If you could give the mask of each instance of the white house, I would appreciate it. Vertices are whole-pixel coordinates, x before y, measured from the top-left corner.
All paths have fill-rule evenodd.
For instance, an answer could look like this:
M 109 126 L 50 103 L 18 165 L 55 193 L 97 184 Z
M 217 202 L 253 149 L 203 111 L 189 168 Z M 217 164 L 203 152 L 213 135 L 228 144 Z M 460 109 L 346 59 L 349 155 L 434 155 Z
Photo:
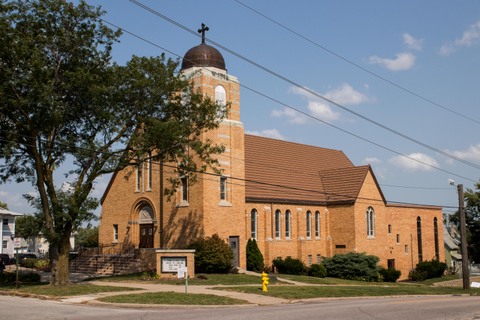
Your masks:
M 0 248 L 0 253 L 9 254 L 12 258 L 14 254 L 14 247 L 13 236 L 15 232 L 15 219 L 19 216 L 23 216 L 23 214 L 14 212 L 1 208 L 0 209 L 0 218 L 2 225 L 0 229 L 0 237 L 2 240 L 2 245 Z

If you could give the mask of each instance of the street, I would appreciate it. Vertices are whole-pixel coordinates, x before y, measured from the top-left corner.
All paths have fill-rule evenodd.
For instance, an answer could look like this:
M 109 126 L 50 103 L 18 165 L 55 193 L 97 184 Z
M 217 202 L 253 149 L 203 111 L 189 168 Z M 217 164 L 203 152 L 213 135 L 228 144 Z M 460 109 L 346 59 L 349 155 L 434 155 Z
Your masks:
M 368 319 L 408 320 L 417 319 L 480 320 L 480 297 L 460 296 L 434 296 L 371 298 L 326 299 L 307 300 L 302 302 L 271 306 L 193 307 L 179 307 L 169 306 L 147 307 L 138 306 L 132 307 L 117 307 L 110 305 L 73 304 L 56 301 L 6 296 L 0 296 L 0 310 L 2 310 L 2 319 L 30 320 L 37 319 L 113 319 L 117 320 L 136 319 L 148 320 L 153 319 L 174 319 L 178 320 L 189 319 L 203 320 L 218 319 L 246 320 L 261 319 L 301 320 L 306 319 L 331 319 L 335 320 Z

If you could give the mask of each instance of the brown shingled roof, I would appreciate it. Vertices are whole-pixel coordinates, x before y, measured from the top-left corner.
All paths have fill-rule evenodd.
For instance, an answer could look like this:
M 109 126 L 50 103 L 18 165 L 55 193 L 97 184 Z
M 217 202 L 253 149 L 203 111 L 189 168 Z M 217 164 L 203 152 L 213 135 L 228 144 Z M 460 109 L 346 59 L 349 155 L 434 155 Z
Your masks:
M 344 170 L 348 169 L 357 174 L 352 163 L 342 151 L 323 148 L 251 135 L 245 134 L 245 162 L 246 202 L 270 202 L 326 204 L 327 200 L 321 178 L 320 172 L 326 172 L 330 170 L 340 169 Z M 329 183 L 332 188 L 336 184 Z M 348 191 L 350 195 L 353 191 Z
M 364 182 L 366 176 L 371 167 L 368 166 L 361 166 L 357 167 L 343 168 L 319 172 L 320 178 L 326 194 L 327 203 L 344 202 L 350 202 L 355 201 Z

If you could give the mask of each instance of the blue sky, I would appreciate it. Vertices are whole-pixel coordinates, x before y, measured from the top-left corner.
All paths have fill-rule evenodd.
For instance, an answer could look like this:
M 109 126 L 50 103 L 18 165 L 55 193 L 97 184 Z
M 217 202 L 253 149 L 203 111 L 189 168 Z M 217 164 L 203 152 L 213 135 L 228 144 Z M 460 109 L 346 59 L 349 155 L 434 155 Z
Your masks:
M 107 12 L 103 19 L 155 44 L 150 44 L 125 32 L 120 43 L 114 47 L 114 60 L 123 65 L 132 55 L 155 56 L 167 51 L 167 56 L 177 60 L 190 48 L 200 43 L 198 35 L 184 30 L 179 24 L 195 32 L 203 22 L 210 28 L 206 38 L 228 49 L 219 48 L 225 59 L 228 73 L 237 77 L 241 84 L 241 116 L 246 132 L 323 147 L 341 150 L 358 166 L 370 163 L 388 201 L 439 205 L 448 207 L 459 205 L 455 189 L 447 183 L 450 178 L 470 189 L 480 178 L 480 113 L 480 2 L 473 0 L 457 2 L 439 0 L 431 1 L 278 1 L 228 0 L 138 1 L 164 16 L 162 18 L 127 0 L 103 1 L 87 0 L 91 5 L 101 5 Z M 20 195 L 33 191 L 29 185 L 6 184 L 0 187 L 0 200 L 8 203 L 11 211 L 32 212 Z M 108 181 L 106 177 L 97 181 L 95 196 L 100 197 Z M 425 147 L 392 133 L 381 126 L 397 131 L 430 147 Z M 444 156 L 431 148 L 465 159 L 467 164 Z M 246 58 L 272 72 L 267 72 L 238 57 Z M 318 96 L 332 100 L 344 108 L 327 103 Z M 317 119 L 307 118 L 293 109 L 301 110 Z M 349 112 L 345 108 L 366 117 L 370 122 Z

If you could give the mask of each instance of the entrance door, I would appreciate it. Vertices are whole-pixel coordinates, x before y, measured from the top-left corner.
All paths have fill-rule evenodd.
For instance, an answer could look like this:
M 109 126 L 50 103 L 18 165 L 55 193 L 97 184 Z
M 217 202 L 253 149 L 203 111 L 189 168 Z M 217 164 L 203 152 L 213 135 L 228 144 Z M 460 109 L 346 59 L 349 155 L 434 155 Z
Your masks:
M 140 224 L 140 240 L 139 247 L 142 248 L 153 248 L 153 224 Z
M 234 257 L 232 263 L 233 267 L 239 267 L 239 237 L 237 236 L 230 236 L 229 239 L 229 245 L 233 253 Z

